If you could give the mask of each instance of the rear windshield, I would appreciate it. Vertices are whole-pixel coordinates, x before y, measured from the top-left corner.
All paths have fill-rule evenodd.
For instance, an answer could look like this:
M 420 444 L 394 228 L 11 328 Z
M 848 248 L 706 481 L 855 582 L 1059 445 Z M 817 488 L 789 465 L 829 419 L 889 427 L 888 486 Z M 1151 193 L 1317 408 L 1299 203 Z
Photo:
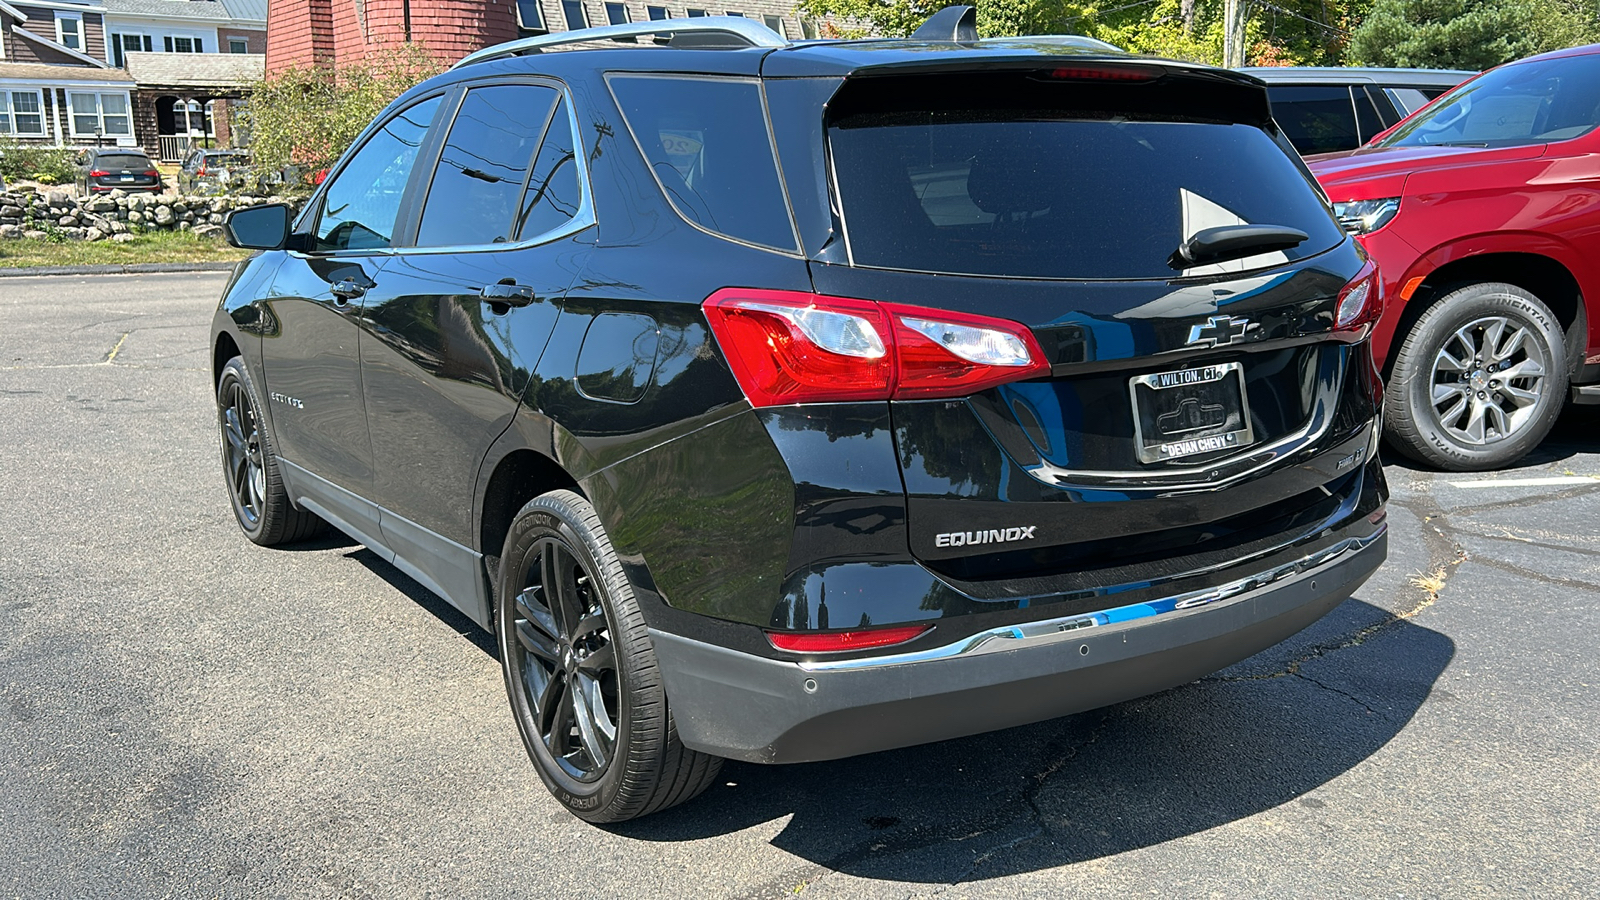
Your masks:
M 1216 120 L 1184 120 L 1182 107 L 1165 117 L 1151 94 L 1140 97 L 1141 112 L 1129 117 L 1094 101 L 1095 88 L 1078 85 L 1032 96 L 1031 108 L 857 109 L 830 123 L 829 141 L 852 261 L 861 266 L 980 275 L 1076 279 L 1164 278 L 1257 268 L 1320 253 L 1340 243 L 1343 235 L 1300 167 L 1259 127 Z M 1179 272 L 1168 264 L 1178 246 L 1200 229 L 1232 224 L 1273 224 L 1304 230 L 1311 238 L 1294 249 Z M 1061 98 L 1055 109 L 1042 106 L 1039 98 Z
M 1462 86 L 1435 105 L 1404 124 L 1378 145 L 1383 147 L 1440 145 L 1451 146 L 1495 147 L 1568 140 L 1587 133 L 1600 123 L 1600 55 L 1587 55 L 1507 65 Z
M 102 168 L 136 169 L 142 170 L 151 168 L 150 160 L 146 156 L 130 154 L 105 154 L 96 157 L 96 164 Z

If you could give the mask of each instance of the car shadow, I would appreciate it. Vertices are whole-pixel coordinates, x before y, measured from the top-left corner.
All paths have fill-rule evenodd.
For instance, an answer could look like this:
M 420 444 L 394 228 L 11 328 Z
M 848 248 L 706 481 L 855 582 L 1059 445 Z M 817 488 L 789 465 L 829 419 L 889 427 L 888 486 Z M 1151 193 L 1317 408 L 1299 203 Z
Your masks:
M 1293 658 L 1264 654 L 1190 685 L 1109 708 L 1006 731 L 833 762 L 786 766 L 726 763 L 716 785 L 690 804 L 610 828 L 616 834 L 645 841 L 681 841 L 723 835 L 789 817 L 772 844 L 823 868 L 865 878 L 932 883 L 992 878 L 1102 858 L 1180 838 L 1295 802 L 1311 813 L 1323 803 L 1308 795 L 1363 762 L 1394 738 L 1416 713 L 1455 653 L 1451 639 L 1352 598 L 1331 616 L 1351 622 L 1388 621 L 1359 639 L 1308 645 Z
M 449 603 L 363 545 L 351 541 L 347 546 L 356 546 L 345 557 L 357 562 L 461 635 L 488 656 L 498 661 L 498 649 L 495 637 Z

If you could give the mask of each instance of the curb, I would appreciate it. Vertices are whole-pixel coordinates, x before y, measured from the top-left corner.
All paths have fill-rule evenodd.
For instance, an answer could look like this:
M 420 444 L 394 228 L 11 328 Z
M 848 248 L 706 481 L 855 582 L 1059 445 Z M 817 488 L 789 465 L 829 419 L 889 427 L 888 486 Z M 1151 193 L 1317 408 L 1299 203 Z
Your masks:
M 225 272 L 233 270 L 238 262 L 203 262 L 199 263 L 148 263 L 69 266 L 57 266 L 0 268 L 0 278 L 41 276 L 169 273 L 204 272 Z

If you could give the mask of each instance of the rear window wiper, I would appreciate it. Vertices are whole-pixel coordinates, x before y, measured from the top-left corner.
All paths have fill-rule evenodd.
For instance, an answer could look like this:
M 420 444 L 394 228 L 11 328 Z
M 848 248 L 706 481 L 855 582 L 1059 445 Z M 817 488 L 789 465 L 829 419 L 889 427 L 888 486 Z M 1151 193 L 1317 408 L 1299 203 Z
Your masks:
M 1182 243 L 1167 261 L 1173 269 L 1184 269 L 1292 248 L 1307 240 L 1309 234 L 1300 230 L 1280 225 L 1251 225 L 1246 224 L 1214 227 L 1201 230 Z

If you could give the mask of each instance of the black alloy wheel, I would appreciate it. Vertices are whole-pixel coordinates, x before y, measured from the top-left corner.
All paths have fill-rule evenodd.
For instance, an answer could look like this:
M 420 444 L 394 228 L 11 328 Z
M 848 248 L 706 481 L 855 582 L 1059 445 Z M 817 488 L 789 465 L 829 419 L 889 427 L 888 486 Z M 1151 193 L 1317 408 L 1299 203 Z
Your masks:
M 604 773 L 615 752 L 619 712 L 617 658 L 609 626 L 591 575 L 561 535 L 542 538 L 533 549 L 539 564 L 530 567 L 524 580 L 529 583 L 515 596 L 517 646 L 513 648 L 537 733 L 551 759 L 576 781 L 592 782 Z
M 316 515 L 293 505 L 282 484 L 270 435 L 258 411 L 262 409 L 259 395 L 241 358 L 235 357 L 224 366 L 217 387 L 218 416 L 224 474 L 236 520 L 247 537 L 258 545 L 271 546 L 304 540 L 323 531 L 326 526 Z
M 585 498 L 569 490 L 556 490 L 536 498 L 520 509 L 508 532 L 501 557 L 495 621 L 505 682 L 515 722 L 533 765 L 554 796 L 574 814 L 590 822 L 620 822 L 661 810 L 696 796 L 713 782 L 722 760 L 685 748 L 678 739 L 645 620 L 596 512 Z

